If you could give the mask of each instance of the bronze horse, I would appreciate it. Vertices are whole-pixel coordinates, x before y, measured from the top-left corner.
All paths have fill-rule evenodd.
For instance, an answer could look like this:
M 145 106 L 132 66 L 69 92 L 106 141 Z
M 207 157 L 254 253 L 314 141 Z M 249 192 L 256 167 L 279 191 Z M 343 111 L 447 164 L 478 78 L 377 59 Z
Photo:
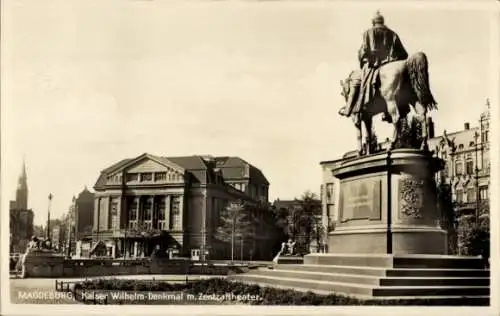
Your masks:
M 389 120 L 393 125 L 393 134 L 388 150 L 394 149 L 398 140 L 398 136 L 401 131 L 401 121 L 407 116 L 410 111 L 410 105 L 415 111 L 418 121 L 422 123 L 422 143 L 419 149 L 428 150 L 427 139 L 428 141 L 427 128 L 427 112 L 433 109 L 437 109 L 437 104 L 430 90 L 429 84 L 428 63 L 426 55 L 421 51 L 412 55 L 406 60 L 396 61 L 382 65 L 379 69 L 379 87 L 377 92 L 370 102 L 363 105 L 359 113 L 353 113 L 351 116 L 358 131 L 358 147 L 360 155 L 373 153 L 374 149 L 372 143 L 374 133 L 372 124 L 373 116 L 386 111 L 390 116 Z M 346 101 L 352 88 L 353 77 L 356 73 L 354 70 L 345 81 L 341 81 L 342 93 Z M 362 122 L 364 123 L 366 131 L 366 149 L 365 151 L 362 139 Z

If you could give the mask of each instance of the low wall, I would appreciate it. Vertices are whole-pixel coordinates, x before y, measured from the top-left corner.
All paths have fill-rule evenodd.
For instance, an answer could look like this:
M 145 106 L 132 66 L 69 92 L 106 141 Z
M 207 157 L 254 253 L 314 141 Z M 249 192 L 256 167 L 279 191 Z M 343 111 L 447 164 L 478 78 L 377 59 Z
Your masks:
M 234 265 L 222 264 L 215 262 L 194 262 L 187 259 L 150 259 L 150 258 L 138 259 L 67 259 L 57 256 L 53 256 L 52 258 L 40 257 L 35 260 L 29 260 L 25 262 L 23 270 L 28 272 L 22 277 L 89 277 L 119 275 L 130 275 L 159 274 L 170 275 L 178 274 L 225 275 L 245 272 L 249 269 L 244 265 L 238 266 Z

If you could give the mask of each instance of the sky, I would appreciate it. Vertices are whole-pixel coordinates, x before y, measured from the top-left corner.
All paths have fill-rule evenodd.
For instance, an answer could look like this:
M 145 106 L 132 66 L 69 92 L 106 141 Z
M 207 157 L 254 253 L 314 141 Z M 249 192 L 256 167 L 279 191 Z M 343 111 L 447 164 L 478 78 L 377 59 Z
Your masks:
M 356 133 L 351 121 L 336 114 L 343 104 L 339 82 L 358 66 L 357 55 L 362 33 L 371 26 L 371 18 L 377 9 L 385 16 L 387 26 L 397 32 L 410 54 L 422 50 L 428 55 L 431 88 L 440 109 L 431 114 L 436 124 L 436 132 L 461 130 L 465 122 L 476 125 L 487 98 L 493 98 L 488 81 L 491 69 L 491 44 L 490 21 L 493 13 L 483 10 L 442 9 L 443 6 L 422 7 L 370 3 L 363 5 L 339 5 L 333 2 L 276 1 L 210 2 L 185 1 L 181 3 L 149 0 L 121 1 L 11 0 L 3 1 L 2 36 L 2 101 L 3 207 L 6 199 L 14 199 L 17 180 L 25 158 L 27 166 L 30 208 L 34 209 L 36 225 L 46 222 L 49 192 L 53 194 L 52 217 L 59 217 L 67 210 L 73 197 L 87 187 L 92 188 L 101 170 L 121 159 L 135 157 L 145 152 L 167 156 L 202 154 L 239 156 L 261 169 L 270 182 L 270 199 L 293 199 L 308 190 L 318 193 L 321 183 L 320 161 L 336 159 L 356 147 Z M 389 124 L 378 122 L 375 127 L 380 139 L 389 135 Z

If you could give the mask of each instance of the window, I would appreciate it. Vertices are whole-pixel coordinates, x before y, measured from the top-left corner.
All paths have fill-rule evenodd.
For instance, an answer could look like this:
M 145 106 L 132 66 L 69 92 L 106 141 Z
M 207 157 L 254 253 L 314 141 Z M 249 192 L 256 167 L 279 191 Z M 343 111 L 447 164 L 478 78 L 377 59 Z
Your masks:
M 162 197 L 159 199 L 158 208 L 158 216 L 157 229 L 164 230 L 166 230 L 167 229 L 166 224 L 166 197 Z
M 474 173 L 473 162 L 472 160 L 468 160 L 466 163 L 466 174 L 470 175 Z
M 475 195 L 475 191 L 474 188 L 469 188 L 468 190 L 467 188 L 467 193 L 466 202 L 474 202 L 476 199 Z
M 463 143 L 462 145 L 461 143 L 458 147 L 458 149 L 463 149 L 464 147 Z
M 137 173 L 130 173 L 126 175 L 127 182 L 134 182 L 139 180 L 139 174 Z
M 128 212 L 128 227 L 131 228 L 135 228 L 137 227 L 138 219 L 138 207 L 139 199 L 137 197 L 129 199 Z
M 153 179 L 153 174 L 151 173 L 145 173 L 141 174 L 141 182 L 145 182 L 152 181 Z
M 485 131 L 484 134 L 484 142 L 488 142 L 489 140 L 488 136 L 489 138 L 489 131 Z
M 152 207 L 153 205 L 152 200 L 151 198 L 147 198 L 144 202 L 143 208 L 144 212 L 144 224 L 146 229 L 152 229 L 152 223 L 153 211 Z
M 107 198 L 100 198 L 99 201 L 99 218 L 99 231 L 108 229 L 108 223 L 107 204 Z
M 449 164 L 446 163 L 444 167 L 443 174 L 444 172 L 444 177 L 448 177 L 449 173 Z
M 171 200 L 171 219 L 170 223 L 171 229 L 176 230 L 181 229 L 181 217 L 180 200 L 180 196 L 173 196 Z
M 110 214 L 111 218 L 110 227 L 112 229 L 119 229 L 120 227 L 119 219 L 118 198 L 111 198 L 110 207 Z
M 462 162 L 456 162 L 455 167 L 455 171 L 456 175 L 462 175 L 463 173 L 463 166 Z
M 474 145 L 474 141 L 471 141 L 469 144 L 470 147 L 473 147 Z
M 483 200 L 487 200 L 488 198 L 488 186 L 483 186 L 481 187 L 480 188 L 480 199 Z
M 155 173 L 155 181 L 166 181 L 167 179 L 167 173 L 165 172 L 157 172 L 159 173 Z
M 337 217 L 334 211 L 334 205 L 332 204 L 328 204 L 327 207 L 327 216 L 330 222 L 331 221 L 337 221 Z
M 327 202 L 331 202 L 332 201 L 334 197 L 333 196 L 333 183 L 328 183 L 326 186 L 326 200 Z
M 456 202 L 461 203 L 463 202 L 464 198 L 463 191 L 461 190 L 456 190 Z

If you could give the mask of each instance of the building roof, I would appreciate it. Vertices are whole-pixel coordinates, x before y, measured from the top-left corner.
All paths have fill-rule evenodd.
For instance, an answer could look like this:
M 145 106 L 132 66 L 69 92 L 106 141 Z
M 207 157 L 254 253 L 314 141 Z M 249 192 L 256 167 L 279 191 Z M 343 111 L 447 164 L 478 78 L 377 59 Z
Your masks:
M 448 133 L 448 137 L 453 140 L 456 146 L 457 151 L 474 150 L 476 141 L 475 136 L 476 133 L 480 134 L 480 130 L 479 127 L 474 127 L 451 133 Z M 429 140 L 429 144 L 430 150 L 434 150 L 438 146 L 441 141 L 444 141 L 444 136 L 439 136 Z M 476 138 L 479 144 L 481 141 L 481 137 Z
M 269 185 L 268 181 L 260 169 L 251 164 L 239 157 L 232 156 L 232 157 L 225 156 L 221 157 L 215 157 L 216 167 L 221 169 L 224 179 L 229 180 L 250 179 L 254 183 L 259 183 Z
M 263 174 L 259 169 L 240 158 L 227 156 L 222 157 L 204 156 L 199 155 L 166 157 L 164 156 L 156 156 L 146 153 L 132 159 L 128 158 L 122 160 L 103 170 L 100 175 L 95 185 L 97 187 L 104 185 L 108 174 L 126 166 L 126 165 L 143 156 L 150 157 L 167 165 L 174 164 L 188 171 L 192 176 L 191 180 L 197 183 L 204 184 L 213 182 L 215 178 L 216 168 L 221 171 L 224 180 L 230 180 L 249 179 L 254 183 L 262 183 L 268 185 L 269 183 Z

